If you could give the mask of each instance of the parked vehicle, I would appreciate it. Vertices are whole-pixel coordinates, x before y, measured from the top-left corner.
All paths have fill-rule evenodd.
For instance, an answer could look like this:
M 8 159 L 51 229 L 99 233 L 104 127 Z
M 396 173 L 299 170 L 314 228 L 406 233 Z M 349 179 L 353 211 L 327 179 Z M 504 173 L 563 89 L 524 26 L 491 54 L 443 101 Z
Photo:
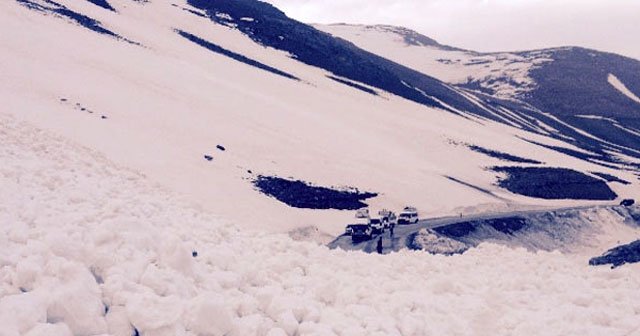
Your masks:
M 369 225 L 371 226 L 373 233 L 383 233 L 385 228 L 385 224 L 383 221 L 382 217 L 378 216 L 370 216 L 369 219 Z
M 397 222 L 397 217 L 395 213 L 391 211 L 385 209 L 381 209 L 378 213 L 382 219 L 385 228 L 389 228 L 391 226 L 396 224 Z
M 368 218 L 369 216 L 369 209 L 367 208 L 357 209 L 355 217 L 358 218 Z
M 399 224 L 413 224 L 417 223 L 419 219 L 417 209 L 414 207 L 405 207 L 401 213 L 399 214 L 397 222 Z
M 356 217 L 352 224 L 347 225 L 345 228 L 345 234 L 348 235 L 352 235 L 353 233 L 353 227 L 356 225 L 369 225 L 369 217 L 367 216 L 365 217 Z
M 352 226 L 351 224 L 352 232 L 351 236 L 353 242 L 357 242 L 365 240 L 369 240 L 372 238 L 373 232 L 373 231 L 370 225 L 366 224 L 353 224 Z
M 620 202 L 621 207 L 622 206 L 631 206 L 635 204 L 635 201 L 632 199 L 625 199 Z

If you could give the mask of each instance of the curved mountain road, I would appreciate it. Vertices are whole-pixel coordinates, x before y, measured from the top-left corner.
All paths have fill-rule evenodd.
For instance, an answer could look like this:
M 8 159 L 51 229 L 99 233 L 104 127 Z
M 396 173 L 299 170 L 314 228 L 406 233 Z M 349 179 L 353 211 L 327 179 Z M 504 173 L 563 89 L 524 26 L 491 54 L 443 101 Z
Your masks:
M 382 237 L 383 249 L 383 253 L 388 253 L 394 251 L 398 251 L 407 248 L 411 242 L 412 235 L 422 229 L 432 229 L 460 223 L 505 218 L 510 218 L 533 214 L 555 212 L 555 211 L 578 210 L 608 207 L 617 205 L 619 204 L 609 204 L 551 208 L 528 210 L 522 210 L 505 212 L 485 213 L 474 215 L 441 217 L 422 219 L 417 224 L 401 225 L 396 225 L 394 231 L 392 238 L 388 229 L 384 232 L 380 234 L 374 235 L 372 239 L 356 243 L 353 243 L 350 235 L 341 235 L 327 245 L 331 248 L 339 248 L 346 250 L 362 251 L 368 253 L 375 253 L 378 239 Z

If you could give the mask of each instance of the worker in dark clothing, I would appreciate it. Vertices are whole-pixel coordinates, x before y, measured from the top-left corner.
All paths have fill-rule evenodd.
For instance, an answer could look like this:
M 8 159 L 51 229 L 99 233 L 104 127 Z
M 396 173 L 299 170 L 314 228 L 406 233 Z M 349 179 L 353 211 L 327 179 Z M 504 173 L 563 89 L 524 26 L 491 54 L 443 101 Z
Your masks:
M 382 254 L 383 248 L 382 241 L 382 237 L 380 237 L 377 243 L 377 248 L 376 246 L 377 252 L 378 254 Z
M 393 238 L 394 234 L 394 226 L 396 226 L 392 224 L 389 229 L 390 231 L 390 237 Z

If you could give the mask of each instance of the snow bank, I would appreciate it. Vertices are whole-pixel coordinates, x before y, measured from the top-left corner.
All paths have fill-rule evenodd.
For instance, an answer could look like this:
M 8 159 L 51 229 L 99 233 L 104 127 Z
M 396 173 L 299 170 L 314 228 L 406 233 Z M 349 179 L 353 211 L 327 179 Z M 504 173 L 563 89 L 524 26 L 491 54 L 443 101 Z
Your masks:
M 412 248 L 423 250 L 431 253 L 448 255 L 462 253 L 466 251 L 469 247 L 463 243 L 447 237 L 439 236 L 431 230 L 426 229 L 422 229 L 416 233 L 411 241 Z
M 488 244 L 451 257 L 408 251 L 383 256 L 334 250 L 277 235 L 239 232 L 213 216 L 188 204 L 179 197 L 149 183 L 143 176 L 112 164 L 94 152 L 0 115 L 0 231 L 0 335 L 130 335 L 137 330 L 140 335 L 563 335 L 628 335 L 637 332 L 637 317 L 640 310 L 640 265 L 626 265 L 615 270 L 588 267 L 586 257 L 549 252 L 535 253 Z

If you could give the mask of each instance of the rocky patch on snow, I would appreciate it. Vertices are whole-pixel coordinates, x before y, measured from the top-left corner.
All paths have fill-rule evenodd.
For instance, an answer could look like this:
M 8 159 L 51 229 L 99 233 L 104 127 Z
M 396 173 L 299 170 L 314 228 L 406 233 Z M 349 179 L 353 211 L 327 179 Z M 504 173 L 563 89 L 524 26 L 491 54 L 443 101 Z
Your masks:
M 249 58 L 245 56 L 226 49 L 209 41 L 207 41 L 199 37 L 185 31 L 177 30 L 177 33 L 186 39 L 203 47 L 210 51 L 230 58 L 237 61 L 257 68 L 289 79 L 298 80 L 300 79 L 295 76 L 265 64 Z
M 613 200 L 617 198 L 616 193 L 612 191 L 605 181 L 582 173 L 574 170 L 563 168 L 539 167 L 493 167 L 492 170 L 506 174 L 506 176 L 500 179 L 498 185 L 512 192 L 531 197 L 547 199 L 566 199 L 589 200 Z
M 468 148 L 476 152 L 504 161 L 519 163 L 537 164 L 541 164 L 542 162 L 535 160 L 530 159 L 521 157 L 507 153 L 502 152 L 485 148 L 480 146 L 474 145 L 469 145 Z
M 601 265 L 611 264 L 613 268 L 618 267 L 627 263 L 635 263 L 640 262 L 640 240 L 633 241 L 634 242 L 616 247 L 609 250 L 601 256 L 593 258 L 589 260 L 589 264 L 594 266 Z
M 294 180 L 286 179 L 274 176 L 264 176 L 260 175 L 255 179 L 254 184 L 259 191 L 276 199 L 290 206 L 298 208 L 317 209 L 355 210 L 368 206 L 363 201 L 370 198 L 376 197 L 377 193 L 365 192 L 361 192 L 357 189 L 351 188 L 334 189 L 320 186 L 315 186 L 299 180 Z

